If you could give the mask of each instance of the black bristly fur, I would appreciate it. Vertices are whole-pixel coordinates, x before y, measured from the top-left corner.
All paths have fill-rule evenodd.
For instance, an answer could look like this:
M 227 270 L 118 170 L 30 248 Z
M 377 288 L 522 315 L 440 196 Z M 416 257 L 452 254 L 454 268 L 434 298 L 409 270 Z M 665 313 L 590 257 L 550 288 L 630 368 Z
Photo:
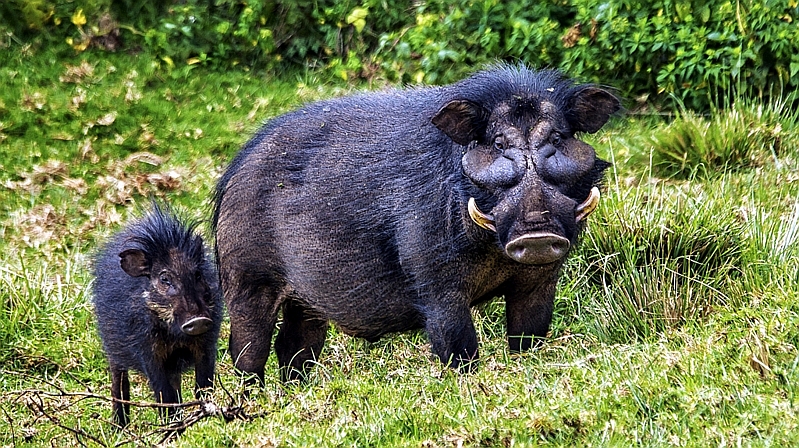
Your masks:
M 217 183 L 213 224 L 221 286 L 231 319 L 230 351 L 237 368 L 262 376 L 280 309 L 284 318 L 274 345 L 284 380 L 299 378 L 318 357 L 324 344 L 328 322 L 335 322 L 343 332 L 372 340 L 386 333 L 425 328 L 434 351 L 443 362 L 468 371 L 477 357 L 477 338 L 468 307 L 497 296 L 505 296 L 509 345 L 513 351 L 528 349 L 548 331 L 557 280 L 567 250 L 575 244 L 583 224 L 576 222 L 576 208 L 600 182 L 607 164 L 597 158 L 592 148 L 574 135 L 598 130 L 621 106 L 614 95 L 591 85 L 575 85 L 556 71 L 535 71 L 523 66 L 498 65 L 450 86 L 374 92 L 314 103 L 269 121 L 243 148 Z M 495 219 L 496 234 L 478 227 L 469 217 L 466 206 L 470 197 Z
M 130 400 L 128 370 L 137 370 L 146 376 L 158 402 L 178 403 L 180 399 L 180 374 L 194 365 L 197 393 L 213 385 L 216 347 L 222 316 L 222 308 L 216 272 L 206 253 L 202 238 L 195 233 L 196 223 L 184 224 L 168 209 L 153 201 L 151 211 L 115 235 L 98 253 L 94 266 L 93 300 L 100 334 L 112 375 L 112 396 L 118 400 Z M 114 401 L 114 421 L 123 428 L 129 421 L 129 405 Z M 185 333 L 181 327 L 193 318 L 199 318 L 206 327 L 202 334 L 190 335 Z

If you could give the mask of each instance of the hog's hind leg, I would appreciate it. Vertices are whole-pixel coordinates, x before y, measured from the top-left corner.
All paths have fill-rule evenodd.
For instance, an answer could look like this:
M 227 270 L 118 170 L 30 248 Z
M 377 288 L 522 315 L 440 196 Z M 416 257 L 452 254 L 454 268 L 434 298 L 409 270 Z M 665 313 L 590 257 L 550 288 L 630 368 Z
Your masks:
M 255 291 L 246 291 L 232 298 L 228 296 L 228 311 L 230 319 L 230 330 L 229 349 L 235 368 L 241 372 L 254 374 L 260 383 L 264 385 L 264 367 L 269 355 L 272 337 L 277 318 L 277 312 L 280 302 L 277 294 L 273 288 L 265 287 Z
M 309 316 L 308 311 L 298 302 L 291 300 L 287 300 L 283 308 L 283 321 L 275 343 L 275 348 L 281 371 L 281 377 L 284 382 L 288 381 L 303 380 L 308 371 L 318 359 L 325 342 L 329 322 Z

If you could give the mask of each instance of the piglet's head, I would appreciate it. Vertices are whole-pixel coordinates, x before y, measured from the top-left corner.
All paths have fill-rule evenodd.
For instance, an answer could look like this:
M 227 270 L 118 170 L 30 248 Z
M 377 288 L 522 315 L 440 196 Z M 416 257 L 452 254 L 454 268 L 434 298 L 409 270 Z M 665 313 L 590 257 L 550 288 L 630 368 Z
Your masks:
M 168 216 L 154 216 L 150 215 L 140 226 L 149 227 L 141 230 L 130 240 L 127 248 L 120 253 L 120 267 L 131 277 L 147 277 L 150 286 L 143 292 L 146 306 L 168 331 L 178 337 L 202 335 L 215 327 L 215 315 L 219 313 L 215 309 L 215 277 L 205 256 L 203 243 L 201 238 L 192 234 L 191 228 L 185 228 Z
M 552 263 L 564 258 L 576 240 L 581 224 L 596 207 L 599 200 L 599 184 L 608 163 L 597 158 L 593 147 L 575 137 L 580 132 L 592 133 L 598 131 L 620 107 L 619 100 L 609 92 L 591 85 L 573 86 L 562 79 L 551 75 L 535 82 L 518 81 L 519 90 L 504 97 L 483 101 L 467 98 L 453 100 L 444 105 L 432 119 L 433 124 L 465 150 L 462 160 L 463 173 L 480 191 L 468 201 L 468 213 L 475 224 L 495 234 L 506 255 L 517 262 L 535 265 Z

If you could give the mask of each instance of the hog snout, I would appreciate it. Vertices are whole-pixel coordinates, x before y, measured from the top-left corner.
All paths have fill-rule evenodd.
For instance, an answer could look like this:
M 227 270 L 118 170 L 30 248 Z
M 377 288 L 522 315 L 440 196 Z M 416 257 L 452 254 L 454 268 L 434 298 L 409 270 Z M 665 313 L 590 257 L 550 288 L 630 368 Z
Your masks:
M 568 253 L 570 246 L 570 241 L 562 236 L 547 232 L 536 232 L 526 234 L 511 241 L 505 246 L 505 250 L 508 256 L 520 263 L 538 265 L 551 263 L 559 260 L 564 257 Z
M 213 322 L 210 318 L 206 317 L 195 317 L 185 322 L 181 327 L 181 331 L 185 334 L 191 336 L 195 336 L 203 334 L 210 330 L 213 326 Z

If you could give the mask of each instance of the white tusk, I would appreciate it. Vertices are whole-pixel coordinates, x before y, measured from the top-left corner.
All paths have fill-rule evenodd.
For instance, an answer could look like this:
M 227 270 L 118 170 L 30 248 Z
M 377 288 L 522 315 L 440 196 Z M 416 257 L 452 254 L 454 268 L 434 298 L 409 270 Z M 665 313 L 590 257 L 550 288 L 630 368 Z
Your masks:
M 477 225 L 483 228 L 491 231 L 496 232 L 496 228 L 494 224 L 494 220 L 493 216 L 486 214 L 479 210 L 473 197 L 470 197 L 468 201 L 468 211 L 471 218 Z
M 593 187 L 587 199 L 582 203 L 577 206 L 575 210 L 576 216 L 575 218 L 576 222 L 580 222 L 586 219 L 597 207 L 599 202 L 600 196 L 600 192 L 597 187 Z

